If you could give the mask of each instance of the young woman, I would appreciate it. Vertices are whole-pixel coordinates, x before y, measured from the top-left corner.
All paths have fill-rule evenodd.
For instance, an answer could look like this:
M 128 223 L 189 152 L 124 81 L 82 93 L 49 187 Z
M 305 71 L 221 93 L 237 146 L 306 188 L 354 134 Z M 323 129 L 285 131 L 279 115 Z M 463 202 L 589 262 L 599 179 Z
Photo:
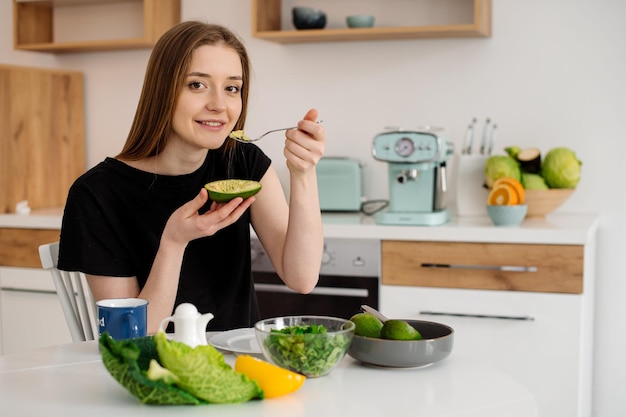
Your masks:
M 95 299 L 135 297 L 148 299 L 148 332 L 154 334 L 163 318 L 171 315 L 178 304 L 189 301 L 202 313 L 211 312 L 215 316 L 207 328 L 217 330 L 252 326 L 259 317 L 251 273 L 250 244 L 250 223 L 260 239 L 277 273 L 289 288 L 302 293 L 310 292 L 317 283 L 323 248 L 323 240 L 315 168 L 324 151 L 325 133 L 315 109 L 309 110 L 295 128 L 286 132 L 284 151 L 290 178 L 290 200 L 288 205 L 275 170 L 269 158 L 255 145 L 240 143 L 228 138 L 231 131 L 244 129 L 250 86 L 250 64 L 245 48 L 237 36 L 222 26 L 189 21 L 177 25 L 164 34 L 155 46 L 149 61 L 140 100 L 130 132 L 121 153 L 114 158 L 109 157 L 76 180 L 69 193 L 63 219 L 60 242 L 59 269 L 84 271 Z M 258 194 L 245 200 L 238 198 L 224 204 L 211 203 L 203 186 L 208 182 L 230 178 L 259 180 L 263 187 Z

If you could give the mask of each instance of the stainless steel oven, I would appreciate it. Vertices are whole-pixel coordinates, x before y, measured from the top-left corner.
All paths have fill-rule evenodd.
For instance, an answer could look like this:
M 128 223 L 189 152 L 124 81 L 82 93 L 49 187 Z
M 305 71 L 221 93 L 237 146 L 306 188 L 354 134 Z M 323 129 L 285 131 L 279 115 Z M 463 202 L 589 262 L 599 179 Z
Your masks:
M 325 239 L 324 252 L 320 272 L 319 281 L 315 289 L 310 294 L 300 294 L 287 288 L 275 272 L 268 257 L 258 239 L 252 237 L 251 244 L 252 268 L 261 319 L 287 315 L 324 315 L 344 318 L 348 319 L 360 310 L 361 305 L 366 304 L 378 309 L 379 301 L 379 273 L 380 241 L 371 239 Z

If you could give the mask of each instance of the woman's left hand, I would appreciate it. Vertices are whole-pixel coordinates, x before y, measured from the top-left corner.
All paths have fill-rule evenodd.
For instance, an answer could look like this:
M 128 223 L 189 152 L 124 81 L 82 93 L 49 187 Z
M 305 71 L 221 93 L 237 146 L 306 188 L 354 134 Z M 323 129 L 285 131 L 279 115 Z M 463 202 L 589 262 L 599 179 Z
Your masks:
M 287 130 L 286 136 L 284 152 L 289 170 L 293 173 L 299 173 L 303 174 L 313 169 L 324 153 L 326 137 L 324 128 L 322 124 L 318 122 L 318 111 L 315 109 L 311 109 L 306 114 L 303 120 L 300 120 L 297 125 L 297 129 Z

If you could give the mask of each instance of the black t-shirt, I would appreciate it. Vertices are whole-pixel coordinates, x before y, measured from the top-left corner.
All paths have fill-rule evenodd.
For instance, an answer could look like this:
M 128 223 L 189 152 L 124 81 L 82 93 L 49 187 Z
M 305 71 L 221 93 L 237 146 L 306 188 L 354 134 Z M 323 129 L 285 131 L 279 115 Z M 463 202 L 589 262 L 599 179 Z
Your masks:
M 228 156 L 220 151 L 209 151 L 206 160 L 198 170 L 190 174 L 177 176 L 157 175 L 136 169 L 116 159 L 108 158 L 78 178 L 70 189 L 64 213 L 60 238 L 59 269 L 80 272 L 92 275 L 127 277 L 136 276 L 140 287 L 144 286 L 151 269 L 159 244 L 162 232 L 171 213 L 195 197 L 206 182 L 229 178 L 260 180 L 270 166 L 271 160 L 254 144 L 240 145 Z M 194 240 L 188 244 L 183 260 L 175 306 L 184 302 L 193 303 L 201 313 L 211 312 L 214 316 L 207 328 L 212 331 L 252 326 L 258 318 L 258 310 L 251 273 L 250 246 L 250 216 L 248 210 L 236 223 L 221 230 L 212 236 Z M 210 205 L 210 201 L 199 211 L 204 213 Z

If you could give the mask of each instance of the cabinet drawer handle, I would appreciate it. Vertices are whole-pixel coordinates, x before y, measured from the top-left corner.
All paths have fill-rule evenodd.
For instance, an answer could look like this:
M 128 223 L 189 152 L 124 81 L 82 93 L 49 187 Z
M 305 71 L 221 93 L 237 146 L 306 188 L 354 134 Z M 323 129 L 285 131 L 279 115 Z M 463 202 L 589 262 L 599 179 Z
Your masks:
M 452 264 L 424 263 L 420 265 L 425 268 L 439 268 L 458 269 L 481 270 L 494 270 L 508 272 L 537 272 L 538 268 L 534 266 L 527 266 L 505 265 L 474 265 Z
M 52 290 L 47 290 L 31 289 L 23 288 L 5 287 L 1 287 L 0 290 L 3 291 L 14 292 L 27 293 L 42 294 L 46 294 L 57 295 L 56 291 Z
M 331 287 L 316 287 L 308 294 L 319 295 L 339 296 L 350 297 L 355 297 L 368 298 L 370 292 L 366 289 Z M 266 284 L 260 283 L 255 283 L 254 286 L 256 291 L 265 292 L 296 293 L 296 292 L 283 285 Z
M 498 315 L 481 314 L 459 313 L 449 312 L 427 311 L 420 311 L 419 313 L 423 315 L 444 316 L 462 317 L 477 318 L 501 319 L 505 320 L 534 321 L 534 317 L 528 316 L 520 316 Z

